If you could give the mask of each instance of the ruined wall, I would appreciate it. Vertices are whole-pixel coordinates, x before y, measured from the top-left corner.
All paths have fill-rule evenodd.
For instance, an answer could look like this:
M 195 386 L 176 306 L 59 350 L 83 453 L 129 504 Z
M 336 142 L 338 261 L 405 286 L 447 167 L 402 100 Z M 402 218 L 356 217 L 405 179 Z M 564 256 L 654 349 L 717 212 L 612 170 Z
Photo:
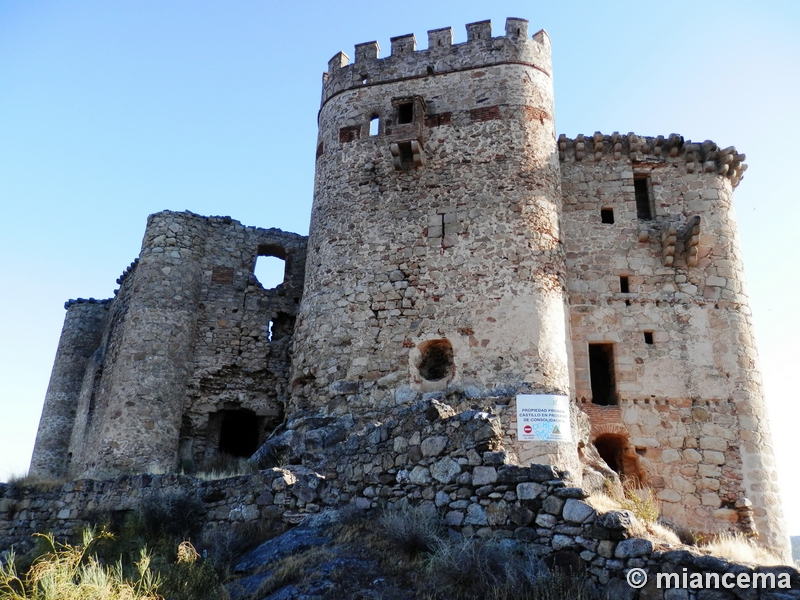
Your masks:
M 94 326 L 92 339 L 75 350 L 74 327 L 68 317 L 52 380 L 53 389 L 69 386 L 74 423 L 61 428 L 65 418 L 52 416 L 54 403 L 47 404 L 40 425 L 41 436 L 57 429 L 70 447 L 38 445 L 31 464 L 54 464 L 49 476 L 106 476 L 121 472 L 193 470 L 218 453 L 225 421 L 232 412 L 257 430 L 251 453 L 283 418 L 293 324 L 302 289 L 306 237 L 277 230 L 246 227 L 228 217 L 209 217 L 167 211 L 150 216 L 140 256 L 119 281 L 121 286 L 114 299 L 101 305 L 105 314 L 101 325 Z M 252 275 L 258 255 L 276 256 L 287 261 L 284 283 L 266 291 Z M 64 462 L 59 464 L 48 456 L 57 447 Z M 79 352 L 87 356 L 80 365 L 70 358 Z
M 326 413 L 352 412 L 358 422 L 378 417 L 428 391 L 461 390 L 474 397 L 531 392 L 571 395 L 564 287 L 564 257 L 559 243 L 560 181 L 555 143 L 549 37 L 542 31 L 529 40 L 526 20 L 508 19 L 504 36 L 492 38 L 490 22 L 467 24 L 468 42 L 452 46 L 451 28 L 428 32 L 428 50 L 415 51 L 414 36 L 392 38 L 391 56 L 379 60 L 376 42 L 357 45 L 354 65 L 341 52 L 331 60 L 323 90 L 305 291 L 298 320 L 293 371 L 293 410 L 321 410 Z M 572 444 L 531 443 L 515 448 L 521 460 L 565 465 L 577 460 Z M 374 135 L 369 134 L 372 120 L 380 121 Z
M 593 420 L 595 436 L 617 436 L 634 448 L 648 484 L 658 490 L 665 515 L 698 531 L 716 531 L 736 520 L 735 502 L 744 496 L 753 501 L 761 540 L 774 547 L 783 547 L 785 537 L 772 452 L 733 209 L 732 192 L 744 169 L 744 157 L 733 148 L 722 149 L 712 142 L 693 144 L 678 137 L 595 136 L 560 140 L 565 240 L 577 398 Z M 613 401 L 599 407 L 592 390 L 589 344 L 613 343 Z M 636 468 L 634 456 L 627 468 Z
M 50 529 L 60 538 L 74 536 L 88 522 L 110 519 L 119 523 L 124 515 L 152 502 L 163 504 L 173 497 L 191 501 L 207 533 L 269 525 L 275 533 L 327 508 L 348 505 L 368 517 L 378 510 L 412 505 L 441 514 L 454 535 L 509 538 L 524 542 L 550 565 L 579 569 L 587 578 L 602 586 L 608 597 L 633 598 L 663 597 L 656 587 L 655 572 L 679 573 L 679 586 L 684 573 L 734 574 L 773 573 L 773 587 L 798 589 L 800 574 L 791 567 L 754 567 L 721 560 L 695 548 L 643 539 L 645 527 L 629 510 L 596 511 L 583 488 L 573 487 L 555 467 L 537 464 L 522 466 L 505 464 L 506 457 L 500 443 L 502 427 L 497 416 L 474 410 L 455 412 L 452 407 L 434 400 L 405 407 L 385 423 L 375 424 L 332 444 L 326 453 L 330 459 L 320 474 L 300 465 L 266 469 L 248 476 L 206 482 L 175 474 L 124 476 L 108 481 L 78 480 L 46 493 L 0 483 L 0 552 L 13 544 L 20 550 L 31 545 L 31 533 Z M 639 596 L 624 579 L 631 568 L 645 569 L 653 579 Z M 305 436 L 306 451 L 324 440 L 318 435 L 348 424 L 318 420 L 318 433 Z M 750 590 L 747 598 L 771 598 L 779 596 Z M 201 551 L 213 536 L 193 540 Z
M 108 312 L 108 301 L 82 300 L 65 303 L 66 313 L 55 361 L 44 403 L 29 473 L 32 477 L 55 478 L 63 476 L 67 468 L 71 432 L 75 423 L 78 401 L 81 391 L 83 376 L 87 369 L 87 365 L 98 347 Z

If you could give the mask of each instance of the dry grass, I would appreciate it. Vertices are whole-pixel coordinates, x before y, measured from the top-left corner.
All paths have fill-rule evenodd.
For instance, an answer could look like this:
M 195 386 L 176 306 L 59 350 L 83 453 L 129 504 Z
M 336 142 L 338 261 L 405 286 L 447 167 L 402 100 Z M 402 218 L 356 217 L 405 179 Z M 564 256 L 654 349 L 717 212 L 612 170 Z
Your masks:
M 96 540 L 107 535 L 103 533 L 97 535 L 90 529 L 84 532 L 82 546 L 72 546 L 68 544 L 57 544 L 51 535 L 41 536 L 50 544 L 51 552 L 36 560 L 24 578 L 16 573 L 12 554 L 6 564 L 0 564 L 0 598 L 7 600 L 69 600 L 73 599 L 112 600 L 164 600 L 157 592 L 159 580 L 150 570 L 150 556 L 143 550 L 137 563 L 138 579 L 131 581 L 123 576 L 121 562 L 111 567 L 102 565 L 95 556 L 88 556 L 88 548 Z
M 32 488 L 38 492 L 48 492 L 59 488 L 65 484 L 67 480 L 59 478 L 44 478 L 30 475 L 26 473 L 22 475 L 13 475 L 9 477 L 7 483 L 13 486 L 27 488 Z
M 702 546 L 703 550 L 715 556 L 739 563 L 744 563 L 759 566 L 776 566 L 785 564 L 785 562 L 765 548 L 759 546 L 752 540 L 741 534 L 722 533 L 714 537 L 713 541 Z
M 258 470 L 253 464 L 249 462 L 247 458 L 233 456 L 226 454 L 221 454 L 205 462 L 202 470 L 192 475 L 194 477 L 203 481 L 211 481 L 236 477 L 252 474 Z
M 599 512 L 604 513 L 614 510 L 629 510 L 636 518 L 631 529 L 633 535 L 661 544 L 678 545 L 682 544 L 676 533 L 659 522 L 660 512 L 660 504 L 651 488 L 639 488 L 627 481 L 623 486 L 623 496 L 615 493 L 612 486 L 606 486 L 606 492 L 591 495 L 586 501 Z

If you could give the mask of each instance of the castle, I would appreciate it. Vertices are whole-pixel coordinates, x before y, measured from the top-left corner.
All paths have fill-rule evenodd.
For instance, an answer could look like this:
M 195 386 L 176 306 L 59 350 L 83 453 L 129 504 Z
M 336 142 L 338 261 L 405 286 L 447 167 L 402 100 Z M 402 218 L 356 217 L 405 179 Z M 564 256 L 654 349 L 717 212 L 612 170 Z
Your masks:
M 377 42 L 356 45 L 354 63 L 341 51 L 331 59 L 323 79 L 310 236 L 244 226 L 231 218 L 162 211 L 149 217 L 140 257 L 123 273 L 114 299 L 70 301 L 32 457 L 31 475 L 93 479 L 124 473 L 194 471 L 219 454 L 275 456 L 322 471 L 326 461 L 347 456 L 350 436 L 399 419 L 403 409 L 424 398 L 493 419 L 498 429 L 487 447 L 505 463 L 554 465 L 586 484 L 605 468 L 655 489 L 667 519 L 696 531 L 746 530 L 777 549 L 787 545 L 733 211 L 732 193 L 745 173 L 744 155 L 709 141 L 694 144 L 678 135 L 647 137 L 629 134 L 555 135 L 550 39 L 543 30 L 530 37 L 526 20 L 508 18 L 504 35 L 493 37 L 489 21 L 467 24 L 468 41 L 454 46 L 451 28 L 428 31 L 428 49 L 417 50 L 414 35 L 392 38 L 390 56 L 381 59 Z M 530 441 L 518 433 L 518 403 L 529 398 L 568 398 L 567 435 Z M 430 454 L 413 436 L 394 441 L 395 458 L 352 459 L 345 472 L 351 479 L 387 473 Z M 284 282 L 265 290 L 252 274 L 259 255 L 285 260 Z

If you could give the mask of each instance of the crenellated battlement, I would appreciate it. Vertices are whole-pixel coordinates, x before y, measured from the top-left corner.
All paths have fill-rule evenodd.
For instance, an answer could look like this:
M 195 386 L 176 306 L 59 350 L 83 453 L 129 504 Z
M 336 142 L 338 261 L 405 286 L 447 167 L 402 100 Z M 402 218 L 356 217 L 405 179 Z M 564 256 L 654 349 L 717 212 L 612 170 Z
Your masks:
M 467 24 L 467 42 L 453 45 L 453 31 L 451 27 L 428 30 L 428 49 L 417 50 L 417 41 L 414 33 L 391 37 L 391 55 L 380 59 L 380 46 L 376 40 L 355 45 L 355 62 L 351 64 L 349 55 L 339 52 L 330 59 L 327 72 L 323 74 L 322 105 L 333 96 L 346 90 L 366 87 L 399 80 L 429 77 L 476 68 L 508 63 L 527 64 L 550 75 L 550 40 L 546 32 L 541 30 L 528 39 L 528 20 L 508 17 L 505 24 L 505 32 L 503 36 L 492 37 L 492 23 L 488 20 Z
M 664 161 L 671 159 L 683 159 L 688 173 L 698 172 L 715 173 L 729 179 L 734 188 L 739 184 L 747 167 L 745 163 L 746 155 L 738 152 L 733 145 L 723 149 L 709 139 L 701 143 L 694 143 L 675 133 L 666 136 L 660 135 L 655 137 L 639 136 L 631 132 L 626 135 L 615 132 L 608 136 L 596 131 L 592 136 L 580 134 L 573 139 L 561 134 L 558 139 L 559 161 L 593 161 L 625 159 L 637 162 Z

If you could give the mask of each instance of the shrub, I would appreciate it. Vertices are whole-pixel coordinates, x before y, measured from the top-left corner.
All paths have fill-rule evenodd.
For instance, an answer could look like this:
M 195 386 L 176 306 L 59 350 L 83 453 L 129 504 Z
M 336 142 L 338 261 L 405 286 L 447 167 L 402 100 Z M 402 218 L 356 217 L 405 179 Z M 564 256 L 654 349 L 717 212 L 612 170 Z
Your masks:
M 379 523 L 389 542 L 397 549 L 412 558 L 431 553 L 435 550 L 444 531 L 444 527 L 435 511 L 429 510 L 419 507 L 406 506 L 396 510 L 387 510 L 380 516 Z
M 544 563 L 538 559 L 529 546 L 508 540 L 468 538 L 463 540 L 440 540 L 427 565 L 427 575 L 432 579 L 425 587 L 436 589 L 429 598 L 453 600 L 489 599 L 494 600 L 582 600 L 590 597 L 584 586 L 584 579 L 573 575 L 568 576 L 558 571 L 550 573 Z

